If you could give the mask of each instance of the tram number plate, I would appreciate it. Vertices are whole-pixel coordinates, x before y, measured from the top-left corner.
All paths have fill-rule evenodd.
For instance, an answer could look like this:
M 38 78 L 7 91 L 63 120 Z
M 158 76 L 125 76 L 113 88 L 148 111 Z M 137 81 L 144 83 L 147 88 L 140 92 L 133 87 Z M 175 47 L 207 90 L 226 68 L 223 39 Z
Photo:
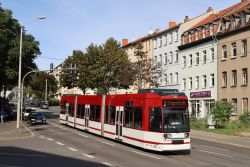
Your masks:
M 184 144 L 184 140 L 174 140 L 173 139 L 172 144 Z

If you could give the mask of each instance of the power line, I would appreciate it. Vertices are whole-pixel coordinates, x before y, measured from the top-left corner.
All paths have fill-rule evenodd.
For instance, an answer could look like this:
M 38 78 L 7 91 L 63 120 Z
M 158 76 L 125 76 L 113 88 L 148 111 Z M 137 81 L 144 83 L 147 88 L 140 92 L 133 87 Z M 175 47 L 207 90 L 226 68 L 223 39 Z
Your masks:
M 51 57 L 39 56 L 38 57 L 46 59 L 56 60 L 61 61 L 63 60 L 64 62 L 65 58 L 63 59 Z

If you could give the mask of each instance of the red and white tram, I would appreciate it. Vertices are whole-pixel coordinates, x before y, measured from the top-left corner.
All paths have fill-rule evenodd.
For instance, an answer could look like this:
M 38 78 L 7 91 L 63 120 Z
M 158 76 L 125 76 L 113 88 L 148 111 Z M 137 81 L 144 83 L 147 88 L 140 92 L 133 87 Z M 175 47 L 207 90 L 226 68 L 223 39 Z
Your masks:
M 62 96 L 61 101 L 60 123 L 64 124 L 109 138 L 140 147 L 146 149 L 158 151 L 172 151 L 185 150 L 190 151 L 191 147 L 189 133 L 190 132 L 188 106 L 188 100 L 184 93 L 178 92 L 148 93 L 147 92 L 136 94 L 112 95 L 97 95 L 89 96 L 79 95 L 68 95 Z

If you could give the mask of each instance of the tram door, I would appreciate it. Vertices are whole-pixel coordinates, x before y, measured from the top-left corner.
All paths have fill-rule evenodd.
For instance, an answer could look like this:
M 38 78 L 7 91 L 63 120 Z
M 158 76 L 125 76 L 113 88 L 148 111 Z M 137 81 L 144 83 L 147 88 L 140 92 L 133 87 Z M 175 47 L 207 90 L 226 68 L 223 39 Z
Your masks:
M 69 103 L 66 103 L 66 107 L 65 116 L 65 124 L 68 125 L 68 121 L 69 113 Z
M 85 120 L 84 118 L 85 122 L 85 126 L 88 130 L 89 125 L 89 121 L 90 111 L 90 105 L 86 105 L 85 110 Z
M 122 139 L 122 133 L 123 121 L 123 117 L 124 107 L 122 106 L 117 106 L 116 109 L 116 135 L 117 139 L 123 140 Z

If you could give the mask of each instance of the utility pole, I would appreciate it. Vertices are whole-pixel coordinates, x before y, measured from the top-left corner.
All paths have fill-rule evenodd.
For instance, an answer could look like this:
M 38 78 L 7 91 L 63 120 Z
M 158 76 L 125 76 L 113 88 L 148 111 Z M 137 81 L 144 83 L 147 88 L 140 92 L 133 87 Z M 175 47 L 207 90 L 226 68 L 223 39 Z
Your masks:
M 46 82 L 45 95 L 45 104 L 47 104 L 47 80 L 46 78 Z

